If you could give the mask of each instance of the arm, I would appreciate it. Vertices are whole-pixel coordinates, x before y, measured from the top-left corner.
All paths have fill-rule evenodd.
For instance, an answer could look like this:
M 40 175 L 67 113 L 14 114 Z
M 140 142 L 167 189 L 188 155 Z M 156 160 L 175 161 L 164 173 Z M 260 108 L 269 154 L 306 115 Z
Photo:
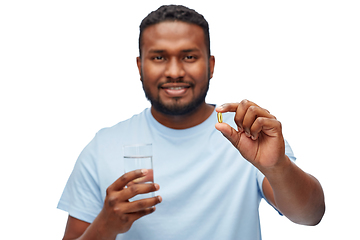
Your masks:
M 64 240 L 78 239 L 85 231 L 88 227 L 91 224 L 86 222 L 85 222 L 73 217 L 69 215 L 68 218 L 64 236 L 63 239 Z
M 158 184 L 133 184 L 135 179 L 143 178 L 145 181 L 148 174 L 148 170 L 136 170 L 125 174 L 118 179 L 111 185 L 107 188 L 107 194 L 105 199 L 103 208 L 99 214 L 91 224 L 69 216 L 63 240 L 83 240 L 115 239 L 117 234 L 128 232 L 134 221 L 155 211 L 155 205 L 161 202 L 161 196 L 130 202 L 127 200 L 139 194 L 156 191 L 160 188 Z M 125 186 L 129 186 L 126 189 Z
M 279 173 L 268 173 L 263 182 L 263 191 L 266 198 L 271 204 L 293 222 L 304 225 L 316 225 L 320 222 L 325 211 L 325 206 L 323 190 L 320 184 L 316 178 L 304 172 L 292 162 L 289 159 L 289 166 Z
M 308 225 L 315 225 L 320 222 L 325 210 L 324 195 L 320 184 L 315 178 L 304 172 L 293 163 L 289 159 L 285 154 L 285 145 L 282 133 L 281 124 L 277 119 L 266 110 L 249 101 L 245 100 L 240 103 L 234 103 L 226 104 L 216 109 L 219 112 L 235 112 L 235 122 L 238 127 L 237 131 L 225 123 L 217 123 L 215 127 L 239 150 L 243 157 L 260 170 L 265 176 L 263 187 L 264 195 L 275 207 L 292 221 L 298 223 Z

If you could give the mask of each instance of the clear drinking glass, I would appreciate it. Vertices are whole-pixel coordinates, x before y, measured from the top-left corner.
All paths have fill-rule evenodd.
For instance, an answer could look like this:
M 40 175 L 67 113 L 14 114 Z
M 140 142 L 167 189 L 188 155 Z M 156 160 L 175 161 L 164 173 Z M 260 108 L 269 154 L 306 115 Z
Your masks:
M 153 171 L 152 150 L 152 144 L 135 144 L 133 145 L 127 145 L 123 147 L 124 157 L 123 156 L 124 164 L 124 169 L 125 173 L 135 170 L 140 169 L 148 169 L 149 173 L 147 175 L 146 179 L 138 179 L 133 182 L 138 183 L 154 183 L 153 175 Z M 154 197 L 156 193 L 152 192 L 150 193 L 140 194 L 130 199 L 130 201 L 133 201 L 146 198 Z

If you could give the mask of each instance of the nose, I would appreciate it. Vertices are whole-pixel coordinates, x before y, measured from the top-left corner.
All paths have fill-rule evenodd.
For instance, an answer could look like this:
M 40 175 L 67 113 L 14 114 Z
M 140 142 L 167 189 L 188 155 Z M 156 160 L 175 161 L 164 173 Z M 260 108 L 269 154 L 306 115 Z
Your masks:
M 185 72 L 184 67 L 182 62 L 176 58 L 173 58 L 169 60 L 166 67 L 165 74 L 167 78 L 175 79 L 180 79 L 184 77 L 185 76 Z

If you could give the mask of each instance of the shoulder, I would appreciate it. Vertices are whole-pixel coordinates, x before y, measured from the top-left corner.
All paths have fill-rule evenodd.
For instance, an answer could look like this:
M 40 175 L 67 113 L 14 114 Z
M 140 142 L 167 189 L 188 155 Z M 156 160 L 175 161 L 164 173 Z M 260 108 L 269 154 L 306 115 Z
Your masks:
M 140 127 L 144 125 L 147 121 L 146 116 L 148 109 L 146 109 L 140 113 L 134 115 L 130 118 L 120 122 L 110 127 L 106 127 L 99 130 L 96 135 L 97 138 L 107 138 L 122 135 L 127 132 L 132 131 L 138 127 Z
M 134 115 L 130 118 L 126 120 L 120 122 L 115 125 L 110 127 L 104 128 L 98 131 L 92 141 L 93 142 L 92 146 L 97 149 L 96 151 L 98 154 L 106 152 L 111 152 L 116 150 L 119 146 L 136 143 L 147 141 L 148 142 L 150 141 L 147 139 L 151 137 L 151 125 L 149 122 L 148 115 L 149 109 L 145 109 L 145 110 L 138 114 Z

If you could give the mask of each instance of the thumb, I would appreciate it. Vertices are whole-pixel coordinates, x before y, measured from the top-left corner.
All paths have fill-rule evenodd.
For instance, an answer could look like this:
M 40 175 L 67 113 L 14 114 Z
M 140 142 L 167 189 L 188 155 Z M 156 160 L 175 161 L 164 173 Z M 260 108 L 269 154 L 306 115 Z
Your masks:
M 236 130 L 226 123 L 216 123 L 215 126 L 215 128 L 223 134 L 225 138 L 227 138 L 237 149 L 238 142 L 239 144 L 240 137 L 239 133 Z
M 148 171 L 148 173 L 144 176 L 136 179 L 131 182 L 135 183 L 139 183 L 154 182 L 153 171 L 153 169 L 147 169 Z

